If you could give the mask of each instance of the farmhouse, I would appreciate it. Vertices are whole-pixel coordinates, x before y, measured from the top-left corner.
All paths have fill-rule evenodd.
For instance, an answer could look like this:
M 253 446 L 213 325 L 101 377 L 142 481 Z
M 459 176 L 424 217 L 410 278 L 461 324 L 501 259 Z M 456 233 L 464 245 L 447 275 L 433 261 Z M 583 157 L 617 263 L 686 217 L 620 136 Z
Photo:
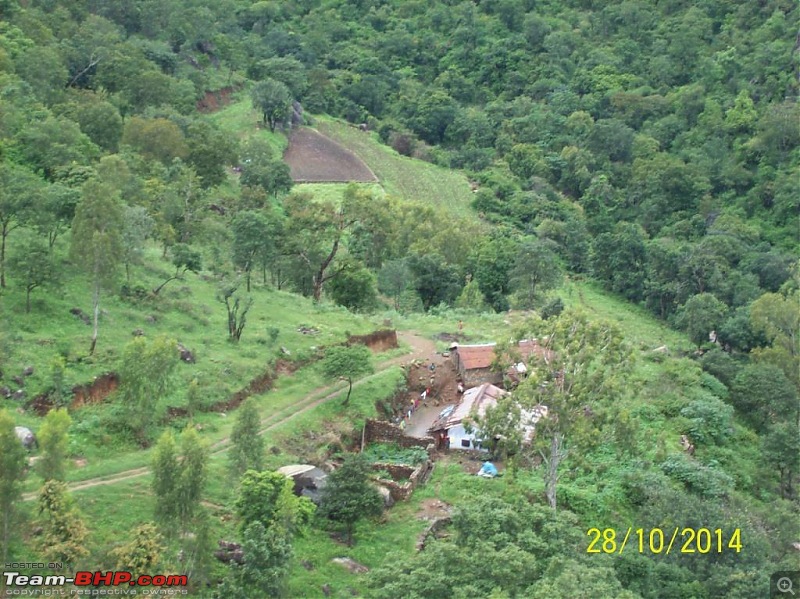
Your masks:
M 459 376 L 466 386 L 474 386 L 489 383 L 493 385 L 503 384 L 504 372 L 492 369 L 492 365 L 495 360 L 495 343 L 476 345 L 463 345 L 455 344 L 450 348 L 452 360 Z M 513 381 L 519 382 L 519 378 L 527 372 L 527 365 L 533 355 L 547 359 L 552 356 L 552 352 L 542 347 L 535 339 L 519 341 L 516 349 L 522 361 L 516 364 L 509 364 L 505 374 Z
M 509 393 L 492 384 L 484 383 L 465 392 L 460 403 L 446 408 L 440 413 L 439 417 L 432 425 L 429 430 L 438 439 L 442 442 L 443 448 L 472 449 L 487 451 L 489 443 L 484 443 L 477 431 L 467 432 L 465 425 L 469 418 L 484 416 L 487 410 L 496 406 L 499 399 L 509 395 Z M 525 441 L 530 442 L 533 437 L 535 425 L 540 419 L 547 416 L 548 410 L 547 406 L 541 405 L 529 410 L 522 410 L 522 427 L 525 432 Z

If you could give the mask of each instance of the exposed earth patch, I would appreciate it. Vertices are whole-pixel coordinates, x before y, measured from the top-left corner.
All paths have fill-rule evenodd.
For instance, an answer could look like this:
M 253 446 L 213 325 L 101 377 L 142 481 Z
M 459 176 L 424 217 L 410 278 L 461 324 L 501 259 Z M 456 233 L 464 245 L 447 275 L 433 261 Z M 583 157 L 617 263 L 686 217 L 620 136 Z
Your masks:
M 353 153 L 329 138 L 312 129 L 301 128 L 294 131 L 291 135 L 284 159 L 289 166 L 292 179 L 298 183 L 349 182 L 378 182 L 377 177 L 361 159 Z

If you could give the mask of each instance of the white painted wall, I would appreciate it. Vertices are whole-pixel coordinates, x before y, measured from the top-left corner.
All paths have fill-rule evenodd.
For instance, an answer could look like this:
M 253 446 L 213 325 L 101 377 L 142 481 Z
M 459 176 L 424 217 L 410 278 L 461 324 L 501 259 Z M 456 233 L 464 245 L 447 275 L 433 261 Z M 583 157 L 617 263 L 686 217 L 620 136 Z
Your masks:
M 482 451 L 489 451 L 486 449 L 480 449 L 476 444 L 476 433 L 467 434 L 462 424 L 460 424 L 449 429 L 448 430 L 448 435 L 450 439 L 450 443 L 449 447 L 452 449 L 461 449 L 465 450 L 470 449 L 479 449 Z M 462 446 L 462 441 L 464 440 L 469 441 L 469 447 Z

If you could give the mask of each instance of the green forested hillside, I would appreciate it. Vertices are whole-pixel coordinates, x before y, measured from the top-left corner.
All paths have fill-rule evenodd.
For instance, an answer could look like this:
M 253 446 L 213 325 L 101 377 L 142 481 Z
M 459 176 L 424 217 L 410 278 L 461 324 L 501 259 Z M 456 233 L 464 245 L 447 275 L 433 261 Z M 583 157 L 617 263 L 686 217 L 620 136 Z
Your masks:
M 70 568 L 191 572 L 191 592 L 203 596 L 539 597 L 746 598 L 767 595 L 772 570 L 798 570 L 800 443 L 800 122 L 797 37 L 800 11 L 792 0 L 686 2 L 679 0 L 267 0 L 0 0 L 0 402 L 0 510 L 4 559 L 65 562 Z M 514 444 L 512 404 L 492 422 L 507 475 L 500 481 L 475 480 L 453 454 L 442 458 L 429 485 L 379 519 L 359 523 L 355 547 L 344 546 L 335 525 L 289 499 L 269 476 L 243 486 L 226 453 L 230 446 L 252 445 L 256 470 L 309 460 L 321 464 L 353 447 L 357 427 L 397 391 L 400 374 L 383 370 L 355 389 L 350 407 L 331 402 L 340 385 L 315 363 L 330 347 L 387 321 L 427 337 L 463 331 L 472 342 L 500 341 L 534 335 L 551 341 L 560 362 L 529 377 L 513 395 L 524 406 L 547 403 L 558 416 L 542 424 L 535 445 Z M 376 185 L 294 185 L 282 157 L 292 128 L 308 123 L 360 156 L 380 180 Z M 589 528 L 719 528 L 725 548 L 704 553 L 587 552 Z M 419 554 L 412 548 L 426 512 L 438 500 L 452 507 L 453 524 Z M 108 373 L 120 384 L 99 405 L 42 413 L 72 403 L 72 389 Z M 265 372 L 276 390 L 253 397 L 257 422 L 247 423 L 227 400 Z M 252 565 L 226 566 L 210 557 L 218 537 L 244 543 Z M 13 425 L 30 426 L 40 436 L 36 465 L 25 471 Z M 38 503 L 18 501 L 50 479 L 73 484 L 73 503 L 56 481 Z M 373 570 L 357 575 L 329 561 L 345 554 Z M 247 492 L 264 493 L 259 519 L 245 506 Z M 177 343 L 192 352 L 195 363 L 178 363 Z

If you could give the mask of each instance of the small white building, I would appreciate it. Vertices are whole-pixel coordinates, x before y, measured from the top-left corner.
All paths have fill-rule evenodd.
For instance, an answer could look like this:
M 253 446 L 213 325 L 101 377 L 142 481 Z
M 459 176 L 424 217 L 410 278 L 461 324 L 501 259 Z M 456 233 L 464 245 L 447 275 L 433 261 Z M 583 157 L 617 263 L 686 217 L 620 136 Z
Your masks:
M 429 430 L 436 438 L 440 449 L 452 448 L 488 451 L 488 443 L 484 444 L 477 431 L 467 432 L 465 426 L 467 419 L 485 416 L 486 410 L 495 406 L 500 398 L 510 394 L 490 383 L 486 383 L 479 386 L 471 388 L 465 391 L 459 404 L 444 408 Z M 525 434 L 525 442 L 531 442 L 536 422 L 547 415 L 548 407 L 540 404 L 531 410 L 521 410 L 522 424 Z

